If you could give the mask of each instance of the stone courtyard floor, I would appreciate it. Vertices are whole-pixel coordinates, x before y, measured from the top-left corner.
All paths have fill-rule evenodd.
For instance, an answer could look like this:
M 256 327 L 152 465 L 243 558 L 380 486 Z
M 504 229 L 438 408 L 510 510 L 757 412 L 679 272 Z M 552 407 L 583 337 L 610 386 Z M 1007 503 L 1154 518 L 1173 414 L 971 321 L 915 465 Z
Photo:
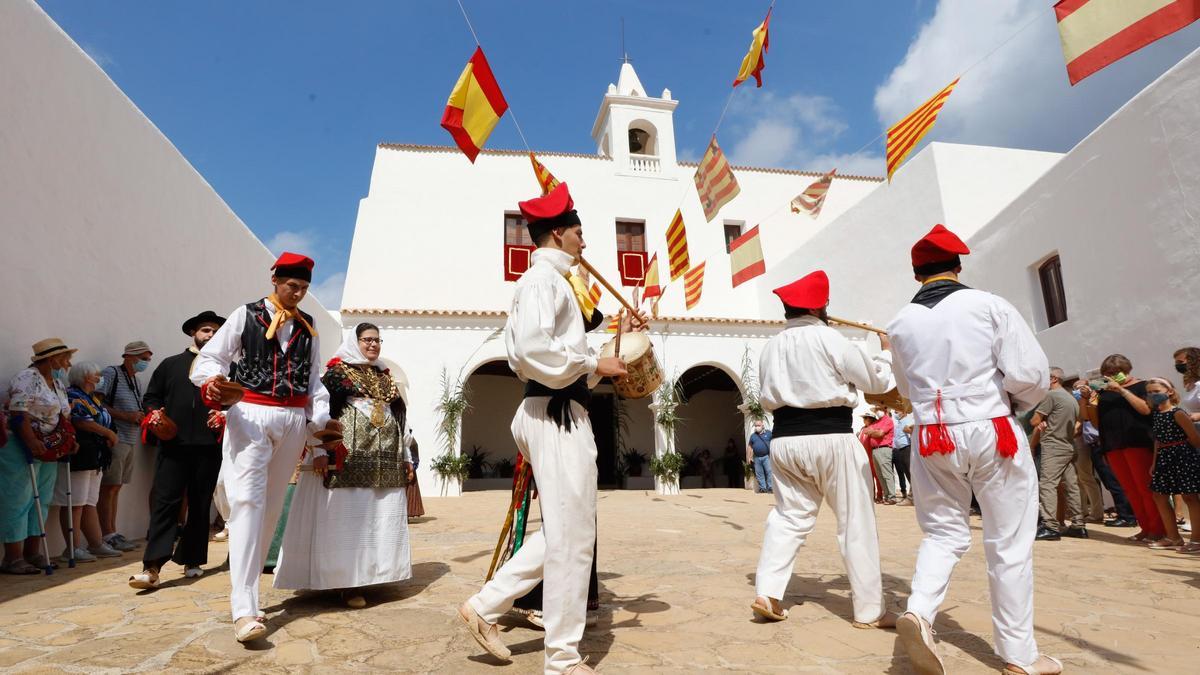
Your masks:
M 489 563 L 506 503 L 506 493 L 488 492 L 456 498 L 426 498 L 427 515 L 412 525 L 415 577 L 406 584 L 372 590 L 366 610 L 347 610 L 333 593 L 294 594 L 270 589 L 271 576 L 262 578 L 270 635 L 259 645 L 248 649 L 234 642 L 228 615 L 228 578 L 223 566 L 194 581 L 183 579 L 179 567 L 167 566 L 163 588 L 136 593 L 124 581 L 141 566 L 133 556 L 60 570 L 50 577 L 0 577 L 0 668 L 6 672 L 306 672 L 367 671 L 506 674 L 539 672 L 543 636 L 516 619 L 504 621 L 503 638 L 514 651 L 514 664 L 499 667 L 466 634 L 455 616 L 456 605 L 477 589 Z M 599 497 L 601 608 L 599 622 L 586 633 L 582 649 L 603 673 L 750 672 L 907 673 L 910 668 L 892 633 L 851 628 L 848 587 L 836 547 L 832 514 L 824 514 L 800 557 L 784 605 L 792 605 L 789 621 L 763 625 L 751 619 L 752 581 L 769 497 L 742 490 L 693 490 L 669 499 L 644 492 L 602 492 Z M 1183 673 L 1200 671 L 1200 558 L 1136 547 L 1121 540 L 1130 530 L 1091 526 L 1092 539 L 1037 543 L 1037 633 L 1041 649 L 1064 660 L 1070 673 Z M 1004 666 L 992 653 L 987 584 L 975 518 L 975 545 L 960 565 L 937 625 L 939 648 L 953 673 L 995 672 Z M 879 507 L 885 592 L 896 609 L 907 595 L 919 534 L 911 507 Z M 209 552 L 213 567 L 225 559 L 225 545 L 213 543 Z

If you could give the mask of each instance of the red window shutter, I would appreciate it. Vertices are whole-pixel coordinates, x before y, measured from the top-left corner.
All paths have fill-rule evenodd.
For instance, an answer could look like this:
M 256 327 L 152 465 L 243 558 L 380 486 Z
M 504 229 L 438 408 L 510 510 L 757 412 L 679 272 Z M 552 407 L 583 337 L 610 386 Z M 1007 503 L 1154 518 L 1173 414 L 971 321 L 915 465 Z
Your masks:
M 529 267 L 531 255 L 535 247 L 533 246 L 515 245 L 506 245 L 504 247 L 504 277 L 505 281 L 517 281 Z
M 648 261 L 646 252 L 618 250 L 618 265 L 622 283 L 624 287 L 642 286 Z

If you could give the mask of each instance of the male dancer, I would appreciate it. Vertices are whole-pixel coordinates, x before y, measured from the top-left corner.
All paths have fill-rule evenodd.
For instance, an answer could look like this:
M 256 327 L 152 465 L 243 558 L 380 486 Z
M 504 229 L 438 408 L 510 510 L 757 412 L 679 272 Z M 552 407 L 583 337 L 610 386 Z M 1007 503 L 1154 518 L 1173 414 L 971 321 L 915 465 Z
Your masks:
M 912 402 L 915 425 L 911 469 L 917 519 L 925 536 L 919 548 L 907 611 L 898 622 L 898 632 L 918 674 L 945 672 L 934 646 L 931 626 L 946 595 L 953 568 L 972 543 L 969 515 L 973 492 L 982 509 L 984 550 L 988 569 L 997 654 L 1007 662 L 1006 673 L 1060 673 L 1061 662 L 1039 653 L 1033 632 L 1033 580 L 1032 553 L 1039 507 L 1035 466 L 1026 438 L 1013 417 L 1014 405 L 1029 410 L 1045 397 L 1049 383 L 1048 360 L 1020 313 L 1004 299 L 959 283 L 960 255 L 971 252 L 957 236 L 939 224 L 913 246 L 911 253 L 914 276 L 923 287 L 889 324 L 898 391 Z
M 314 262 L 306 256 L 284 252 L 274 264 L 271 280 L 274 290 L 270 296 L 234 309 L 226 322 L 198 355 L 190 377 L 209 402 L 221 398 L 217 383 L 225 381 L 231 364 L 237 360 L 236 381 L 244 387 L 244 397 L 227 412 L 223 446 L 222 479 L 230 505 L 229 544 L 232 613 L 237 641 L 248 642 L 265 636 L 266 630 L 259 606 L 259 579 L 288 484 L 310 431 L 339 427 L 329 418 L 328 394 L 319 377 L 319 344 L 312 317 L 297 308 L 309 288 Z M 325 452 L 315 448 L 318 457 Z
M 182 330 L 193 342 L 183 352 L 164 359 L 154 371 L 144 397 L 144 402 L 152 420 L 163 414 L 177 425 L 178 433 L 174 438 L 161 442 L 153 480 L 151 517 L 143 560 L 143 571 L 130 577 L 128 584 L 137 590 L 157 588 L 161 567 L 170 559 L 185 567 L 185 577 L 192 578 L 201 576 L 207 559 L 210 503 L 222 460 L 218 434 L 208 426 L 209 410 L 201 400 L 200 391 L 189 379 L 198 354 L 226 321 L 210 309 L 183 322 Z M 177 544 L 176 540 L 178 515 L 185 493 L 188 501 L 187 520 Z
M 774 291 L 783 303 L 787 327 L 767 343 L 760 359 L 761 404 L 775 416 L 770 449 L 776 507 L 769 513 L 756 578 L 757 597 L 751 607 L 755 614 L 776 622 L 788 618 L 781 605 L 798 551 L 813 528 L 823 499 L 833 509 L 838 524 L 837 538 L 852 589 L 855 628 L 894 628 L 897 615 L 884 609 L 878 540 L 868 460 L 852 430 L 852 413 L 858 401 L 858 389 L 868 393 L 884 393 L 893 387 L 888 338 L 880 336 L 882 351 L 873 357 L 827 324 L 829 281 L 825 272 L 819 270 Z
M 523 546 L 477 594 L 461 605 L 459 615 L 476 641 L 495 657 L 508 662 L 511 651 L 500 641 L 495 621 L 512 607 L 514 600 L 532 590 L 541 580 L 544 585 L 545 673 L 592 673 L 577 650 L 585 627 L 588 583 L 596 531 L 596 448 L 587 409 L 590 390 L 603 376 L 619 377 L 627 373 L 618 357 L 598 358 L 587 343 L 582 313 L 569 277 L 570 271 L 585 247 L 581 224 L 565 182 L 547 195 L 518 204 L 536 246 L 530 266 L 518 282 L 504 333 L 509 366 L 526 385 L 525 396 L 510 425 L 519 450 L 531 465 L 541 501 L 542 529 L 525 539 Z M 633 323 L 645 325 L 641 315 Z

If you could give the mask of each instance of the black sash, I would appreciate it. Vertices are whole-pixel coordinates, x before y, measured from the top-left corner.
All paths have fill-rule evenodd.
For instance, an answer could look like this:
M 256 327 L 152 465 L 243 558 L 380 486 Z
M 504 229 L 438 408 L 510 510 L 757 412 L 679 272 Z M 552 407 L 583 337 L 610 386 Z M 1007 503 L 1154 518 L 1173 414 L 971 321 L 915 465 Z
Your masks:
M 915 304 L 919 304 L 931 309 L 947 297 L 955 292 L 970 288 L 957 281 L 945 279 L 925 284 L 914 297 L 911 302 Z
M 573 418 L 570 407 L 570 402 L 574 401 L 586 408 L 590 400 L 590 391 L 587 385 L 587 375 L 581 377 L 567 387 L 560 389 L 553 389 L 533 380 L 526 382 L 524 393 L 524 398 L 544 396 L 550 397 L 547 407 L 547 415 L 556 422 L 559 428 L 569 433 L 572 429 Z
M 772 438 L 843 433 L 852 433 L 853 408 L 844 406 L 820 408 L 805 408 L 783 407 L 773 411 L 774 425 L 772 431 Z

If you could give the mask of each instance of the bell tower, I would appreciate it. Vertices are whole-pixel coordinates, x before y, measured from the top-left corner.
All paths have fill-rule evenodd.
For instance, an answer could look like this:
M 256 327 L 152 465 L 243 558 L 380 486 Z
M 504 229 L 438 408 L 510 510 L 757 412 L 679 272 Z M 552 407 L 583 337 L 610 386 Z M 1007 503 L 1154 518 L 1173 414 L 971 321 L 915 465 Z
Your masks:
M 613 159 L 618 173 L 625 175 L 673 177 L 676 164 L 676 154 L 673 124 L 673 112 L 679 101 L 672 100 L 670 89 L 664 89 L 660 98 L 648 97 L 646 91 L 628 58 L 622 63 L 617 84 L 609 84 L 591 133 L 599 154 Z

